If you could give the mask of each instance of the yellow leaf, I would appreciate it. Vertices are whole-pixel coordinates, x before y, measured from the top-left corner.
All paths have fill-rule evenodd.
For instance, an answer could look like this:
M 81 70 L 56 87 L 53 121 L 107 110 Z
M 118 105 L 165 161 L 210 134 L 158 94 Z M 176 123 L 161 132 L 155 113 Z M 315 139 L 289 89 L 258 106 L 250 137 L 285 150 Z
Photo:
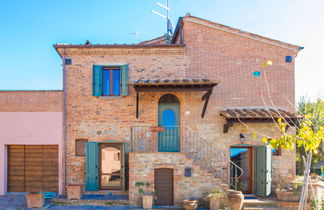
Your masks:
M 262 137 L 262 141 L 266 144 L 268 143 L 268 138 L 264 137 L 263 139 Z

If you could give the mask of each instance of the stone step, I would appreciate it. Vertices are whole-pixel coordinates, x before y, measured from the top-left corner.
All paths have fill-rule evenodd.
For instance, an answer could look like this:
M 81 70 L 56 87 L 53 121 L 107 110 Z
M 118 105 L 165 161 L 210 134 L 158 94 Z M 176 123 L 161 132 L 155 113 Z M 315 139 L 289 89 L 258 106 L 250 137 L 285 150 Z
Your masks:
M 51 200 L 51 204 L 56 205 L 63 205 L 82 206 L 88 205 L 91 206 L 108 206 L 129 205 L 129 203 L 128 196 L 122 195 L 116 195 L 88 194 L 83 194 L 80 200 L 68 200 L 66 196 L 67 195 L 60 195 L 57 197 Z
M 128 195 L 128 191 L 116 190 L 100 190 L 98 191 L 85 191 L 81 193 L 83 194 L 87 194 L 92 195 L 90 194 L 97 195 Z
M 274 207 L 243 207 L 243 210 L 280 210 L 280 208 Z
M 256 198 L 258 199 L 245 199 L 243 204 L 243 208 L 246 209 L 278 209 L 280 203 L 275 200 L 266 199 L 260 198 Z M 248 197 L 250 197 L 249 195 Z

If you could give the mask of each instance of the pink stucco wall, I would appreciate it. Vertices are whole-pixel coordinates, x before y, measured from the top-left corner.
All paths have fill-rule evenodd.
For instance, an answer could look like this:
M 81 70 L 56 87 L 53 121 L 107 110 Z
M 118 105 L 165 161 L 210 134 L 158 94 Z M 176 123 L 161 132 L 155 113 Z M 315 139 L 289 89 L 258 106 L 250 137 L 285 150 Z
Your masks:
M 0 112 L 0 184 L 0 195 L 6 194 L 7 188 L 7 154 L 6 150 L 8 145 L 59 145 L 59 192 L 62 193 L 62 172 L 63 165 L 62 161 L 63 145 L 63 116 L 62 112 Z

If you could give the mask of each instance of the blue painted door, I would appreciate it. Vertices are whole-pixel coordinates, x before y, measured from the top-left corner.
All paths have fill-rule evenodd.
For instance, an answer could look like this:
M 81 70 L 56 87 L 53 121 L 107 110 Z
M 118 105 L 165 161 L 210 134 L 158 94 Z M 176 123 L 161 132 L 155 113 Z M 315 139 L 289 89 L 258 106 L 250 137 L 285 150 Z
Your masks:
M 180 150 L 179 133 L 180 135 L 179 121 L 179 117 L 180 105 L 177 103 L 160 103 L 159 106 L 159 126 L 163 126 L 165 131 L 159 132 L 158 137 L 158 151 L 161 152 L 179 152 Z
M 98 158 L 99 144 L 96 142 L 88 142 L 86 145 L 86 190 L 89 191 L 97 191 L 98 189 Z

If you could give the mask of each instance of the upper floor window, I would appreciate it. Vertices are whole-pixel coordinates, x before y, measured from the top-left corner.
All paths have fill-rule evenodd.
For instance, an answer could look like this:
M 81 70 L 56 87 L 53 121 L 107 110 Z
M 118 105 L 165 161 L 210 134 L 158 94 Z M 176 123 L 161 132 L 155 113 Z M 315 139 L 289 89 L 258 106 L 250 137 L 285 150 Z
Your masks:
M 96 96 L 124 96 L 128 95 L 128 65 L 112 66 L 93 65 L 93 95 Z
M 103 87 L 102 85 L 103 91 L 103 95 L 106 96 L 115 96 L 120 95 L 120 71 L 119 67 L 111 68 L 113 67 L 104 67 L 102 71 L 103 75 Z

